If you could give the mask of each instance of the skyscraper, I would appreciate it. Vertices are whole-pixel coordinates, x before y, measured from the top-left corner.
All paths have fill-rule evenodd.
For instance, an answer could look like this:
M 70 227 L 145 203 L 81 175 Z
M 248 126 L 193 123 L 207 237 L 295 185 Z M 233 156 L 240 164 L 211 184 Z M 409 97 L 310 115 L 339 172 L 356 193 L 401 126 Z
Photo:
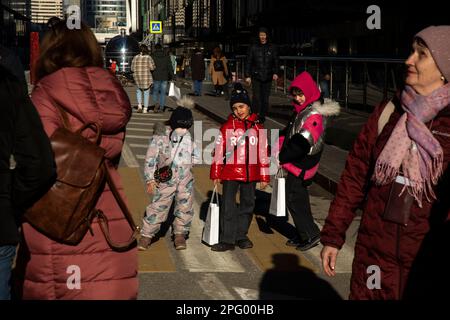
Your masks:
M 48 19 L 54 16 L 61 18 L 63 18 L 62 0 L 31 0 L 31 18 L 33 23 L 47 23 Z
M 97 32 L 110 33 L 108 32 L 118 33 L 119 27 L 127 27 L 127 10 L 126 8 L 128 0 L 82 0 L 82 11 L 83 19 L 91 28 L 95 28 Z

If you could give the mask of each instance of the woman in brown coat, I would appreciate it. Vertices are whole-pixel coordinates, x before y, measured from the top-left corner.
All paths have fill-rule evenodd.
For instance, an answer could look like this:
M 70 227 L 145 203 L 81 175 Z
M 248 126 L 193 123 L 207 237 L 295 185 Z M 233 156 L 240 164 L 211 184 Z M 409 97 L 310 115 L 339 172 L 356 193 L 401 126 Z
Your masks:
M 227 82 L 228 72 L 227 59 L 222 53 L 221 48 L 217 47 L 213 50 L 213 54 L 211 57 L 211 61 L 209 67 L 209 72 L 211 75 L 212 81 L 215 88 L 215 92 L 216 96 L 222 95 L 224 94 L 223 87 Z
M 448 249 L 448 232 L 450 216 L 450 166 L 450 83 L 450 26 L 432 26 L 421 31 L 414 38 L 412 53 L 405 62 L 407 67 L 406 86 L 392 101 L 381 104 L 369 118 L 358 137 L 350 153 L 321 235 L 321 241 L 324 246 L 321 254 L 324 272 L 334 277 L 338 252 L 344 243 L 346 231 L 351 222 L 358 207 L 364 208 L 355 249 L 352 274 L 350 299 L 384 299 L 431 298 L 438 290 L 433 286 L 448 284 L 448 276 L 442 267 L 445 253 Z

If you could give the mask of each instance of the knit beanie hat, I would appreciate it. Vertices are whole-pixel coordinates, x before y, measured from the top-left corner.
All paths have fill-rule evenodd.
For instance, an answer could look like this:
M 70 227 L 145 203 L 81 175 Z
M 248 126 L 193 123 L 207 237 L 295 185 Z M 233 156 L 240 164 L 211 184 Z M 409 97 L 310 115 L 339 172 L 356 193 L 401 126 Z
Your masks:
M 447 81 L 450 81 L 450 25 L 444 25 L 440 26 L 431 26 L 424 29 L 414 36 L 423 40 L 426 44 L 431 53 L 436 64 L 440 71 Z
M 236 103 L 244 103 L 248 105 L 251 109 L 251 103 L 247 90 L 243 88 L 242 84 L 240 83 L 235 83 L 234 87 L 231 93 L 230 100 L 230 107 L 231 107 Z
M 193 115 L 191 109 L 195 104 L 193 100 L 184 96 L 183 98 L 177 101 L 178 106 L 172 113 L 170 118 L 168 122 L 170 126 L 174 131 L 176 128 L 184 128 L 189 129 L 193 124 Z

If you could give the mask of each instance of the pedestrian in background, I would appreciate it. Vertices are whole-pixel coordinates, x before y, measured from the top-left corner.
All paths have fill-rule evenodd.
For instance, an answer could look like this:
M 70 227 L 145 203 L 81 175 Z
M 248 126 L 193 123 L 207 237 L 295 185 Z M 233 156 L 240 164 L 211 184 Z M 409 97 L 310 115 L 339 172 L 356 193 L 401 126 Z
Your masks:
M 153 195 L 151 204 L 147 207 L 140 239 L 138 245 L 138 250 L 147 250 L 151 244 L 152 240 L 161 228 L 161 223 L 166 221 L 173 201 L 175 201 L 173 229 L 174 246 L 176 250 L 186 249 L 186 238 L 189 233 L 194 213 L 193 208 L 193 191 L 194 177 L 192 171 L 193 164 L 200 163 L 200 151 L 196 146 L 188 130 L 193 124 L 192 109 L 194 105 L 194 101 L 185 97 L 177 102 L 179 106 L 172 113 L 167 125 L 157 122 L 155 126 L 154 134 L 151 138 L 146 155 L 144 173 L 148 193 Z M 169 166 L 171 173 L 169 181 L 158 181 L 154 173 L 165 166 Z
M 153 95 L 152 97 L 155 103 L 154 112 L 156 113 L 160 112 L 164 112 L 165 108 L 165 104 L 167 91 L 167 87 L 168 81 L 174 80 L 174 72 L 172 66 L 172 62 L 169 55 L 163 51 L 162 45 L 158 43 L 155 46 L 155 50 L 153 54 L 153 59 L 156 67 L 153 73 L 154 86 L 153 89 Z
M 251 83 L 253 93 L 252 100 L 254 111 L 259 115 L 261 123 L 265 121 L 265 117 L 269 107 L 269 99 L 272 81 L 277 81 L 278 77 L 277 73 L 279 68 L 278 63 L 278 56 L 277 47 L 273 44 L 270 43 L 269 34 L 267 28 L 260 28 L 258 32 L 258 43 L 250 46 L 247 55 L 247 59 L 245 67 L 245 72 L 246 82 L 250 85 Z
M 227 83 L 228 70 L 227 61 L 226 57 L 223 54 L 220 47 L 215 47 L 213 51 L 210 62 L 209 69 L 209 73 L 210 73 L 215 90 L 215 95 L 220 96 L 224 94 L 224 90 L 223 86 Z
M 100 48 L 94 35 L 89 27 L 82 23 L 80 29 L 69 29 L 65 20 L 61 20 L 46 33 L 41 43 L 41 54 L 38 60 L 36 74 L 38 81 L 32 93 L 32 100 L 41 118 L 46 134 L 50 137 L 63 123 L 60 108 L 65 112 L 72 132 L 89 122 L 97 122 L 101 127 L 100 147 L 105 149 L 106 164 L 110 175 L 120 194 L 124 197 L 121 179 L 117 170 L 125 136 L 125 129 L 131 115 L 131 108 L 128 96 L 117 79 L 107 70 L 103 69 L 103 60 Z M 122 252 L 114 251 L 108 244 L 96 218 L 91 224 L 92 233 L 88 232 L 78 245 L 68 245 L 56 242 L 49 238 L 26 222 L 22 224 L 23 236 L 24 241 L 19 248 L 17 267 L 19 298 L 28 299 L 136 299 L 138 290 L 137 267 L 137 247 Z M 108 186 L 106 185 L 96 204 L 96 209 L 101 210 L 108 218 L 112 241 L 119 243 L 130 239 L 132 232 L 124 215 Z M 68 272 L 73 266 L 77 266 L 82 274 L 79 279 L 79 288 L 71 288 L 67 284 L 74 275 Z M 87 129 L 81 134 L 92 140 L 96 135 L 95 130 Z
M 321 97 L 324 99 L 329 99 L 331 98 L 330 93 L 330 83 L 331 77 L 329 73 L 327 71 L 326 73 L 322 75 L 322 78 L 320 82 Z
M 49 189 L 56 176 L 56 170 L 53 158 L 53 154 L 49 140 L 44 130 L 39 116 L 30 100 L 23 84 L 23 79 L 19 80 L 7 69 L 0 65 L 0 100 L 2 104 L 0 110 L 0 232 L 0 300 L 10 300 L 10 284 L 11 270 L 16 251 L 16 247 L 19 242 L 19 234 L 18 227 L 23 213 Z
M 194 91 L 194 95 L 196 96 L 200 96 L 202 91 L 202 87 L 203 81 L 205 77 L 205 65 L 204 56 L 201 50 L 202 49 L 196 48 L 193 53 L 191 59 L 192 76 Z
M 110 69 L 113 75 L 115 75 L 117 70 L 117 62 L 114 60 L 111 59 L 109 60 L 110 64 Z
M 257 115 L 252 113 L 250 99 L 247 92 L 240 83 L 236 83 L 230 98 L 230 105 L 232 112 L 229 116 L 227 121 L 221 128 L 216 143 L 213 162 L 211 166 L 210 177 L 216 186 L 220 183 L 223 183 L 222 201 L 220 209 L 220 228 L 219 243 L 212 246 L 211 251 L 221 251 L 234 250 L 236 244 L 242 249 L 252 248 L 253 244 L 247 235 L 252 218 L 255 205 L 255 196 L 256 182 L 260 182 L 261 189 L 265 188 L 270 180 L 269 171 L 269 163 L 267 139 L 263 130 L 263 125 L 257 121 Z M 239 208 L 236 203 L 236 193 L 240 192 Z
M 279 155 L 279 160 L 282 168 L 288 172 L 286 180 L 286 203 L 295 225 L 298 235 L 287 241 L 286 245 L 296 247 L 297 250 L 304 251 L 308 250 L 319 244 L 320 238 L 320 231 L 314 221 L 311 210 L 308 188 L 312 183 L 314 177 L 317 172 L 324 145 L 324 137 L 326 126 L 326 117 L 339 115 L 340 108 L 338 102 L 327 100 L 326 102 L 320 101 L 320 91 L 309 73 L 304 71 L 292 81 L 289 91 L 293 101 L 294 113 L 292 119 L 286 128 L 281 132 L 279 144 L 282 146 Z
M 334 276 L 336 272 L 338 254 L 344 243 L 347 229 L 354 217 L 357 208 L 364 208 L 355 248 L 350 291 L 350 299 L 401 299 L 405 298 L 428 299 L 443 298 L 442 294 L 448 290 L 449 278 L 445 271 L 441 272 L 449 243 L 450 200 L 450 181 L 450 83 L 450 26 L 430 26 L 415 35 L 412 46 L 412 52 L 406 61 L 407 72 L 404 89 L 391 100 L 383 102 L 376 108 L 359 134 L 349 155 L 321 234 L 323 267 L 327 275 Z
M 150 90 L 153 83 L 152 71 L 156 68 L 155 64 L 150 54 L 147 46 L 141 43 L 140 48 L 140 53 L 134 57 L 132 61 L 131 68 L 136 85 L 136 92 L 138 104 L 137 112 L 142 113 L 140 112 L 147 113 L 149 110 L 149 102 Z M 144 107 L 142 107 L 142 93 L 144 96 Z

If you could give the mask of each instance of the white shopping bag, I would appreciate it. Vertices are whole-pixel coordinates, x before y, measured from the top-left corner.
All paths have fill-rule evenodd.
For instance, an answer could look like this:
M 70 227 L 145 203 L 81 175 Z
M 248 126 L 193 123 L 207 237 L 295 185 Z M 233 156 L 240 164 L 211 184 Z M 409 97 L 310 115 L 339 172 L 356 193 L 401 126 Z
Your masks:
M 173 97 L 180 101 L 181 97 L 181 93 L 180 88 L 176 86 L 174 82 L 171 82 L 170 85 L 169 89 L 169 93 L 168 95 L 169 97 Z
M 270 206 L 269 213 L 278 217 L 282 217 L 286 216 L 286 204 L 285 183 L 285 179 L 282 175 L 283 170 L 281 168 L 275 177 L 274 182 L 272 188 L 271 201 Z
M 204 226 L 202 238 L 203 242 L 208 243 L 206 244 L 213 245 L 219 243 L 219 202 L 218 197 L 217 188 L 215 185 L 213 192 L 207 215 Z M 215 197 L 216 203 L 213 203 Z

